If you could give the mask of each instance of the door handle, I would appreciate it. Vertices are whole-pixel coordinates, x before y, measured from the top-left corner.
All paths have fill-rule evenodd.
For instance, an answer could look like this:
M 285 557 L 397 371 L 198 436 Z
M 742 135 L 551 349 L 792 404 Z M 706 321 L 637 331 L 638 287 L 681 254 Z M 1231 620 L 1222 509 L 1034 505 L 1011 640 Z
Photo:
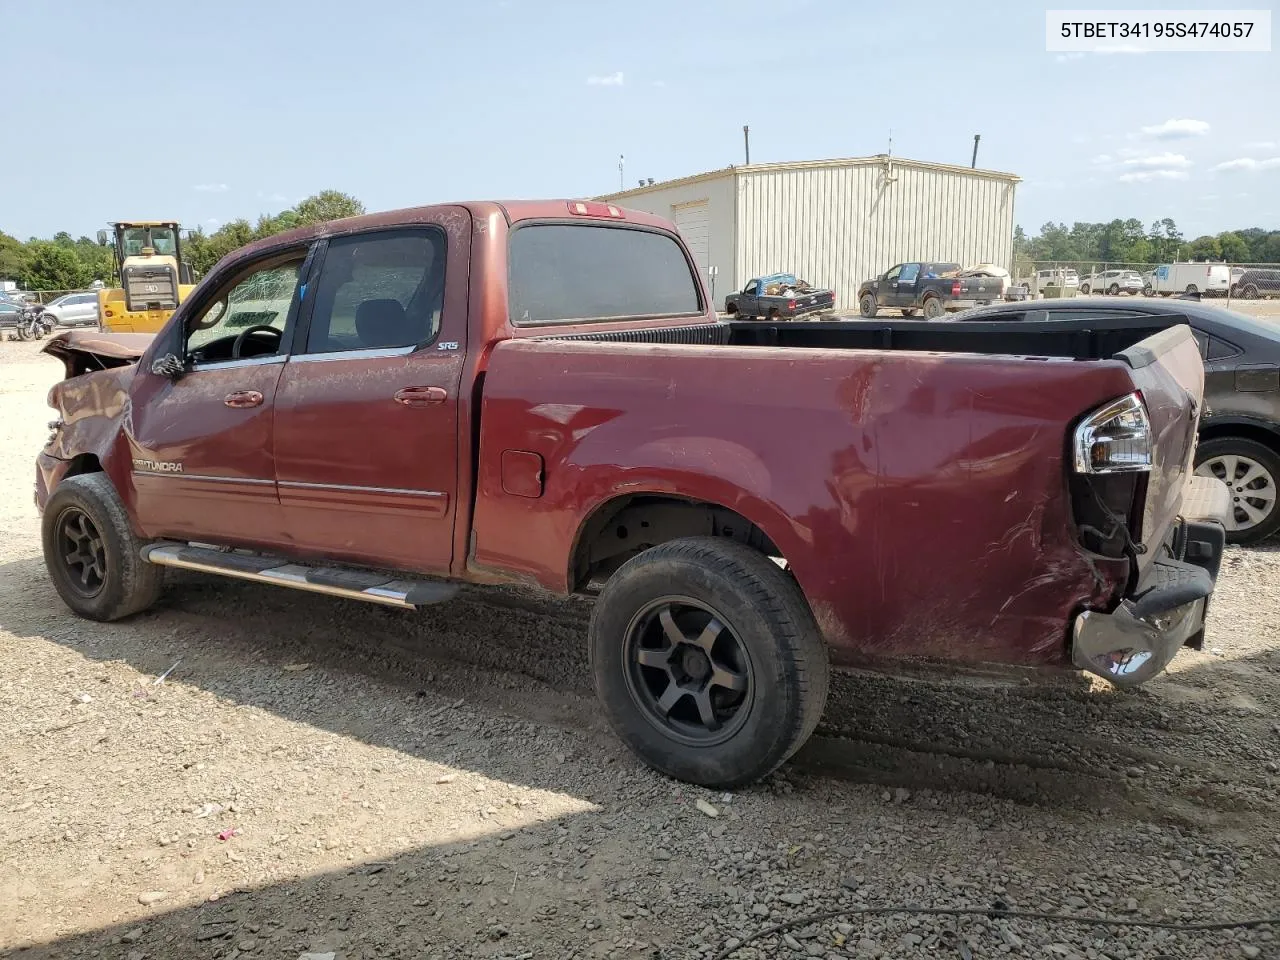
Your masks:
M 447 392 L 444 388 L 437 386 L 410 386 L 398 390 L 393 397 L 395 401 L 407 406 L 423 406 L 442 403 L 447 399 Z
M 228 394 L 224 399 L 224 404 L 233 408 L 250 408 L 260 406 L 264 401 L 263 393 L 255 390 L 240 390 Z

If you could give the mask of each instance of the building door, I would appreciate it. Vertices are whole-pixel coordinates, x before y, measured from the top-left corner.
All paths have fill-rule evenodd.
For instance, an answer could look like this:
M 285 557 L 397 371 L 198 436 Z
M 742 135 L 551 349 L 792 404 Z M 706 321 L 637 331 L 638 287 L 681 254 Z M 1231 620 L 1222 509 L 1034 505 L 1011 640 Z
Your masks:
M 672 206 L 672 219 L 690 251 L 704 285 L 708 283 L 710 219 L 709 212 L 709 202 L 704 199 L 696 201 Z

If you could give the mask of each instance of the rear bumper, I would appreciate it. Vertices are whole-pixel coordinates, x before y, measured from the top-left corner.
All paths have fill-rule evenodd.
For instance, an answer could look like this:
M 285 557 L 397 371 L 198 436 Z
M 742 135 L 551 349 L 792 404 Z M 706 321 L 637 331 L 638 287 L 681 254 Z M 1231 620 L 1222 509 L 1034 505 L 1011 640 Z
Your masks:
M 1206 610 L 1216 582 L 1225 544 L 1224 520 L 1230 507 L 1229 493 L 1224 483 L 1208 478 L 1193 478 L 1184 497 L 1183 516 L 1165 546 L 1166 555 L 1152 563 L 1135 589 L 1110 613 L 1083 611 L 1073 623 L 1071 654 L 1074 665 L 1122 687 L 1134 687 L 1161 673 L 1182 646 L 1199 647 L 1203 642 Z

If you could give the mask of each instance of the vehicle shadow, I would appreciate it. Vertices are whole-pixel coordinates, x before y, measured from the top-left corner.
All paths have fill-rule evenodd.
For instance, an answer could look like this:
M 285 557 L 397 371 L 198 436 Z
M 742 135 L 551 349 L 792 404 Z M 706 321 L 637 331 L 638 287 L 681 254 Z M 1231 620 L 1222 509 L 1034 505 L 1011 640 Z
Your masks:
M 298 663 L 383 685 L 382 696 L 420 702 L 425 713 L 456 697 L 473 709 L 550 726 L 571 735 L 593 762 L 644 770 L 614 736 L 596 706 L 584 642 L 592 601 L 557 598 L 515 588 L 466 588 L 453 600 L 415 613 L 182 571 L 169 571 L 166 593 L 157 608 L 122 623 L 101 625 L 76 618 L 58 600 L 37 557 L 0 565 L 0 627 L 20 636 L 45 637 L 97 661 L 121 661 L 156 677 L 179 660 L 171 679 L 203 688 L 227 700 L 335 733 L 432 759 L 467 764 L 453 743 L 446 754 L 433 754 L 434 741 L 394 736 L 393 723 L 343 701 L 317 700 L 313 689 L 270 682 Z M 1195 822 L 1210 808 L 1251 809 L 1238 792 L 1266 785 L 1253 756 L 1245 772 L 1234 767 L 1240 747 L 1230 741 L 1207 751 L 1203 704 L 1181 695 L 1209 681 L 1261 686 L 1253 701 L 1275 696 L 1276 651 L 1266 651 L 1222 669 L 1223 661 L 1192 654 L 1192 665 L 1139 691 L 1122 692 L 1073 672 L 1008 675 L 971 670 L 916 668 L 910 676 L 846 671 L 834 675 L 831 695 L 816 737 L 780 773 L 784 778 L 826 777 L 887 787 L 967 791 L 1038 806 L 1117 811 Z M 540 789 L 574 792 L 560 772 L 488 752 L 469 760 L 485 773 Z M 1261 714 L 1231 721 L 1266 726 Z

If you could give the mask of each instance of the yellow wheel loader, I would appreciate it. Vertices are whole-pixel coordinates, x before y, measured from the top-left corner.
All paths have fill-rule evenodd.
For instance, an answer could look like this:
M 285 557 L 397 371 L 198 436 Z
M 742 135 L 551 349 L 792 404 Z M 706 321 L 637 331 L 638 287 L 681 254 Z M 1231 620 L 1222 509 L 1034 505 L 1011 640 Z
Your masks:
M 104 331 L 153 333 L 159 330 L 194 287 L 194 278 L 190 267 L 181 258 L 180 225 L 171 221 L 125 221 L 111 224 L 111 232 L 100 230 L 97 238 L 99 243 L 113 248 L 118 287 L 99 289 L 98 294 L 100 325 Z

